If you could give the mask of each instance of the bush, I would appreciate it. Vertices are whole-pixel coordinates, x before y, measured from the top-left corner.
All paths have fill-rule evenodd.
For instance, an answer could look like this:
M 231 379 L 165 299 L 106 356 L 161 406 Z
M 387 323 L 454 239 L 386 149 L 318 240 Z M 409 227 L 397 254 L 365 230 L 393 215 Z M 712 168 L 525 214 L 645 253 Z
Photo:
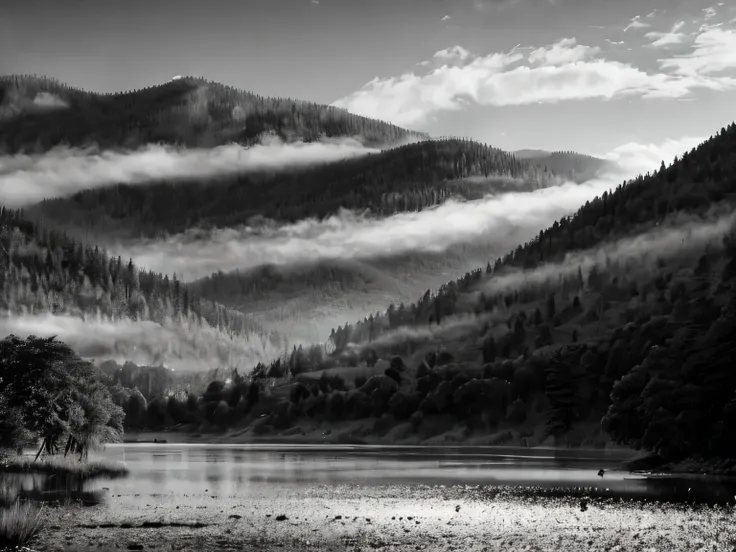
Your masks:
M 270 425 L 268 418 L 264 418 L 256 421 L 253 425 L 253 433 L 257 435 L 262 435 L 270 433 L 274 431 L 273 425 Z
M 345 395 L 341 392 L 337 391 L 329 394 L 326 400 L 325 407 L 325 416 L 330 421 L 337 421 L 342 418 L 345 404 Z
M 371 416 L 371 404 L 370 397 L 360 391 L 351 391 L 346 398 L 345 409 L 344 411 L 346 415 L 355 418 L 363 418 Z
M 424 417 L 421 411 L 415 411 L 410 417 L 410 422 L 414 430 L 418 429 L 422 422 Z
M 29 504 L 23 504 L 16 502 L 13 506 L 6 508 L 0 510 L 0 545 L 9 549 L 19 548 L 28 545 L 40 531 L 42 527 L 43 514 L 41 510 Z
M 518 398 L 510 404 L 507 411 L 506 417 L 507 421 L 513 424 L 523 423 L 526 419 L 527 415 L 527 408 L 525 403 L 519 398 Z
M 357 375 L 354 380 L 354 385 L 356 389 L 360 389 L 367 382 L 368 378 L 364 375 L 360 374 L 362 375 Z
M 417 391 L 422 394 L 426 395 L 434 391 L 437 387 L 443 380 L 440 376 L 434 373 L 430 373 L 423 377 L 417 379 L 416 386 Z

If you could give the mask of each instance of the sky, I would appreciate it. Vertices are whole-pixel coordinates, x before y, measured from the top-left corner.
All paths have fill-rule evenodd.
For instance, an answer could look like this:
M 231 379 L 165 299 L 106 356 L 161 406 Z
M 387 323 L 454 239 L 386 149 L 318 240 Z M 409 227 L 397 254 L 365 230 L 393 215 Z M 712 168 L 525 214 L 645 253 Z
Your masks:
M 689 136 L 707 136 L 736 119 L 736 3 L 689 0 L 211 0 L 112 1 L 108 0 L 4 0 L 0 4 L 0 73 L 45 74 L 85 89 L 103 92 L 129 90 L 164 82 L 177 75 L 196 75 L 269 96 L 284 96 L 346 107 L 352 111 L 432 134 L 470 137 L 505 149 L 535 148 L 578 151 L 599 156 L 629 142 L 652 144 Z

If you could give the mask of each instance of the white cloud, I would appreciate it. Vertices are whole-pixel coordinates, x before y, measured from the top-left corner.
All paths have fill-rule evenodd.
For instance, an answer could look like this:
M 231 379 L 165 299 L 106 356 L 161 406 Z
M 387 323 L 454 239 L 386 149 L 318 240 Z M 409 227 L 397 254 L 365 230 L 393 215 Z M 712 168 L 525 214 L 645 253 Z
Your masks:
M 625 44 L 625 41 L 614 41 L 607 38 L 606 41 L 611 44 L 614 45 L 621 45 Z
M 674 25 L 672 29 L 668 32 L 649 32 L 645 34 L 645 37 L 652 40 L 651 46 L 660 48 L 663 47 L 680 44 L 688 39 L 690 35 L 678 31 L 686 24 L 683 20 Z
M 470 52 L 464 48 L 456 44 L 455 46 L 442 50 L 436 52 L 432 57 L 442 60 L 456 60 L 463 61 L 467 59 L 471 56 Z
M 37 107 L 45 109 L 63 109 L 69 107 L 67 102 L 55 95 L 47 92 L 40 92 L 34 97 L 33 104 Z
M 711 19 L 717 15 L 715 8 L 711 7 L 709 7 L 702 10 L 702 11 L 704 15 L 704 20 L 707 21 Z
M 379 151 L 364 147 L 354 139 L 323 142 L 285 144 L 278 141 L 272 141 L 247 148 L 237 145 L 229 145 L 211 149 L 178 149 L 170 146 L 150 145 L 137 150 L 125 152 L 56 148 L 44 154 L 0 156 L 0 203 L 12 207 L 19 207 L 37 202 L 45 198 L 67 196 L 83 189 L 109 186 L 121 183 L 144 185 L 154 180 L 206 178 L 265 170 L 287 170 L 291 167 L 305 167 L 325 162 L 331 162 Z
M 542 65 L 562 65 L 576 62 L 591 58 L 600 52 L 600 48 L 582 45 L 578 45 L 575 38 L 565 38 L 552 45 L 536 49 L 528 56 L 528 60 L 531 64 Z
M 662 68 L 672 70 L 679 75 L 701 77 L 730 70 L 736 69 L 736 31 L 717 28 L 712 28 L 698 34 L 695 38 L 692 51 L 687 54 L 659 60 Z
M 529 56 L 534 63 L 529 65 L 519 64 L 525 57 L 515 49 L 508 53 L 495 53 L 485 56 L 467 56 L 464 49 L 456 47 L 436 53 L 435 57 L 462 62 L 433 68 L 425 74 L 406 73 L 398 77 L 374 78 L 361 89 L 333 103 L 357 114 L 391 121 L 397 124 L 409 126 L 420 124 L 437 112 L 462 110 L 470 103 L 489 106 L 524 105 L 586 99 L 610 99 L 622 96 L 638 96 L 646 98 L 682 98 L 697 88 L 724 90 L 736 88 L 736 79 L 723 76 L 717 78 L 694 72 L 648 73 L 628 63 L 598 59 L 585 59 L 598 52 L 597 48 L 579 45 L 572 39 L 563 39 L 555 44 L 535 50 Z M 700 36 L 697 48 L 691 55 L 696 59 L 713 59 L 712 55 L 706 56 L 706 37 Z M 717 51 L 724 56 L 736 55 L 736 49 L 730 52 Z
M 657 11 L 656 9 L 655 9 L 646 16 L 646 18 L 652 18 L 656 15 Z
M 447 15 L 446 15 L 442 17 L 441 21 L 447 21 L 451 19 L 451 16 Z
M 640 16 L 638 15 L 631 19 L 629 24 L 624 28 L 624 32 L 626 32 L 630 29 L 646 28 L 652 26 L 648 23 L 642 22 Z

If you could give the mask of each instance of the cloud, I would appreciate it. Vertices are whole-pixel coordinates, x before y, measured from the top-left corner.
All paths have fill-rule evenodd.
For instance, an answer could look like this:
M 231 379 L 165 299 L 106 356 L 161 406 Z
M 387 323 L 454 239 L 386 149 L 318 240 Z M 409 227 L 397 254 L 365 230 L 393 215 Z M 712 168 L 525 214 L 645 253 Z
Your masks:
M 685 25 L 684 21 L 677 22 L 669 32 L 649 32 L 645 34 L 645 37 L 652 40 L 651 46 L 656 47 L 665 47 L 680 44 L 689 38 L 688 34 L 680 32 L 678 31 Z
M 703 218 L 678 213 L 668 221 L 644 233 L 609 243 L 588 251 L 569 253 L 562 262 L 542 265 L 532 270 L 514 271 L 493 277 L 482 287 L 485 292 L 497 292 L 555 281 L 562 275 L 574 276 L 579 266 L 584 274 L 588 274 L 593 267 L 605 267 L 607 257 L 623 264 L 633 262 L 642 268 L 649 263 L 654 263 L 659 258 L 664 259 L 686 251 L 701 252 L 708 245 L 720 245 L 722 238 L 733 230 L 736 219 L 736 214 L 732 211 L 724 212 L 720 209 L 715 209 Z
M 609 44 L 616 45 L 621 45 L 625 44 L 625 41 L 614 41 L 607 38 L 606 40 Z
M 471 57 L 471 53 L 463 47 L 457 45 L 452 47 L 442 50 L 436 52 L 433 56 L 434 58 L 445 61 L 455 61 L 453 60 L 464 61 Z
M 67 102 L 55 95 L 47 92 L 40 92 L 34 97 L 33 104 L 37 107 L 45 109 L 59 109 L 68 108 L 69 106 Z
M 0 338 L 13 334 L 23 338 L 33 334 L 42 337 L 58 336 L 59 340 L 65 342 L 83 358 L 98 360 L 112 359 L 120 363 L 129 360 L 140 365 L 162 365 L 179 370 L 208 370 L 220 367 L 252 368 L 258 361 L 268 361 L 277 357 L 283 350 L 282 346 L 257 336 L 243 337 L 229 337 L 206 324 L 191 323 L 162 325 L 147 321 L 111 320 L 95 317 L 82 318 L 65 315 L 40 314 L 15 316 L 5 313 L 0 318 Z
M 622 167 L 621 172 L 601 176 L 582 185 L 568 184 L 527 193 L 519 192 L 487 197 L 477 201 L 449 201 L 433 209 L 399 214 L 381 219 L 370 218 L 347 210 L 323 220 L 306 219 L 294 224 L 256 228 L 245 227 L 204 231 L 195 229 L 160 240 L 148 240 L 106 245 L 112 254 L 135 258 L 140 266 L 157 271 L 180 274 L 187 281 L 221 270 L 226 271 L 256 267 L 265 264 L 286 264 L 333 259 L 368 259 L 381 256 L 415 253 L 440 253 L 460 244 L 492 241 L 497 249 L 508 250 L 529 239 L 561 217 L 575 211 L 579 206 L 641 172 L 657 169 L 663 158 L 667 161 L 690 148 L 693 139 L 665 144 L 659 154 L 655 145 L 628 144 L 611 152 L 610 157 Z
M 451 16 L 447 15 L 446 15 L 442 17 L 441 21 L 447 21 L 451 19 Z
M 362 146 L 357 140 L 342 139 L 327 142 L 297 143 L 268 142 L 247 148 L 235 144 L 209 149 L 179 149 L 171 146 L 151 145 L 132 151 L 104 151 L 58 148 L 43 154 L 0 156 L 0 204 L 16 207 L 32 204 L 46 198 L 66 196 L 83 189 L 111 186 L 119 183 L 144 184 L 157 180 L 167 179 L 188 180 L 267 170 L 287 170 L 364 155 L 379 151 Z
M 578 45 L 575 38 L 565 38 L 554 44 L 534 50 L 528 57 L 528 61 L 532 64 L 551 66 L 556 66 L 574 63 L 591 58 L 600 52 L 600 48 L 582 45 Z
M 625 174 L 633 175 L 642 174 L 658 169 L 662 161 L 669 165 L 676 156 L 680 156 L 684 153 L 691 150 L 705 141 L 707 137 L 684 137 L 679 139 L 669 139 L 660 144 L 644 144 L 632 142 L 618 146 L 609 152 L 599 157 L 615 162 Z
M 717 28 L 711 28 L 698 34 L 695 38 L 692 51 L 686 54 L 659 60 L 662 69 L 669 69 L 679 75 L 690 77 L 694 76 L 699 77 L 736 69 L 736 31 Z
M 704 16 L 704 20 L 707 21 L 711 19 L 717 15 L 717 13 L 714 7 L 710 7 L 700 10 L 703 12 Z
M 624 28 L 624 32 L 626 32 L 630 29 L 637 29 L 650 27 L 651 25 L 648 23 L 641 21 L 641 17 L 638 15 L 631 19 L 627 27 Z
M 498 107 L 590 99 L 608 100 L 623 96 L 638 96 L 644 98 L 683 98 L 696 89 L 706 89 L 719 91 L 736 89 L 736 78 L 710 75 L 715 67 L 730 65 L 736 49 L 728 50 L 726 38 L 732 37 L 726 31 L 712 30 L 697 36 L 693 52 L 680 58 L 660 61 L 662 68 L 677 68 L 681 58 L 683 66 L 689 64 L 701 69 L 712 63 L 708 71 L 684 71 L 649 73 L 628 63 L 591 57 L 599 53 L 597 48 L 577 44 L 574 39 L 563 39 L 552 45 L 532 51 L 528 65 L 521 63 L 526 57 L 515 48 L 508 53 L 494 53 L 484 56 L 456 55 L 467 51 L 459 47 L 440 51 L 435 59 L 450 59 L 455 51 L 453 62 L 429 69 L 425 74 L 407 73 L 397 77 L 375 78 L 353 93 L 338 100 L 332 104 L 360 115 L 388 120 L 400 125 L 413 126 L 423 123 L 439 112 L 462 110 L 470 104 Z

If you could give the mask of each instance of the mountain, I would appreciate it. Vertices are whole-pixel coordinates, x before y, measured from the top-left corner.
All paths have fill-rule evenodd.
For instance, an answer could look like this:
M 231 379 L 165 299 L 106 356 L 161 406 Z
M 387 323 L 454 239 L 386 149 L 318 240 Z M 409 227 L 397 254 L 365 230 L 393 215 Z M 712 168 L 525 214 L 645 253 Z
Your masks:
M 25 75 L 0 76 L 0 150 L 8 153 L 45 151 L 59 144 L 82 147 L 94 144 L 103 149 L 125 148 L 130 149 L 146 144 L 159 142 L 195 147 L 209 147 L 235 142 L 244 144 L 255 143 L 263 133 L 273 133 L 287 141 L 301 140 L 310 141 L 326 137 L 361 136 L 367 145 L 378 145 L 427 138 L 426 134 L 406 130 L 387 123 L 351 114 L 344 109 L 284 98 L 268 98 L 200 78 L 187 77 L 139 90 L 108 94 L 83 91 L 50 78 Z
M 191 292 L 186 284 L 168 276 L 138 269 L 132 260 L 125 262 L 119 257 L 109 257 L 104 250 L 86 245 L 25 219 L 22 212 L 0 207 L 0 311 L 5 316 L 0 322 L 0 327 L 34 319 L 43 326 L 59 324 L 61 329 L 69 331 L 84 350 L 77 351 L 85 357 L 139 359 L 150 364 L 184 365 L 193 369 L 248 368 L 284 348 L 284 343 L 276 332 L 267 332 L 250 318 Z
M 513 152 L 516 158 L 524 160 L 547 167 L 553 173 L 566 177 L 575 182 L 583 182 L 595 177 L 605 170 L 612 170 L 616 169 L 616 164 L 610 161 L 570 151 L 564 151 L 550 152 L 542 150 L 525 149 Z
M 264 433 L 298 423 L 303 431 L 322 420 L 354 420 L 349 428 L 343 424 L 343 436 L 358 439 L 384 438 L 401 442 L 445 443 L 459 439 L 476 444 L 566 442 L 571 445 L 601 446 L 611 441 L 656 453 L 663 460 L 736 458 L 732 435 L 736 428 L 736 374 L 731 367 L 736 346 L 736 186 L 731 176 L 736 168 L 736 125 L 732 124 L 704 143 L 656 172 L 628 181 L 581 207 L 573 216 L 564 217 L 531 241 L 481 270 L 474 270 L 410 305 L 391 306 L 386 312 L 336 329 L 331 338 L 336 350 L 328 358 L 303 348 L 269 366 L 260 367 L 257 375 L 318 370 L 298 376 L 289 399 L 252 427 Z M 378 358 L 391 358 L 391 362 L 375 364 Z
M 143 185 L 122 185 L 79 192 L 70 198 L 45 200 L 39 207 L 39 215 L 64 225 L 103 231 L 122 229 L 134 230 L 137 235 L 154 236 L 161 233 L 181 232 L 192 227 L 230 227 L 250 223 L 257 217 L 282 222 L 293 222 L 312 217 L 322 218 L 336 213 L 342 208 L 360 211 L 367 210 L 380 217 L 404 211 L 420 210 L 443 202 L 453 196 L 476 200 L 487 194 L 508 191 L 527 191 L 556 184 L 555 174 L 544 167 L 517 160 L 509 153 L 474 141 L 450 139 L 419 142 L 335 163 L 325 164 L 299 171 L 236 175 L 203 182 L 166 182 Z

